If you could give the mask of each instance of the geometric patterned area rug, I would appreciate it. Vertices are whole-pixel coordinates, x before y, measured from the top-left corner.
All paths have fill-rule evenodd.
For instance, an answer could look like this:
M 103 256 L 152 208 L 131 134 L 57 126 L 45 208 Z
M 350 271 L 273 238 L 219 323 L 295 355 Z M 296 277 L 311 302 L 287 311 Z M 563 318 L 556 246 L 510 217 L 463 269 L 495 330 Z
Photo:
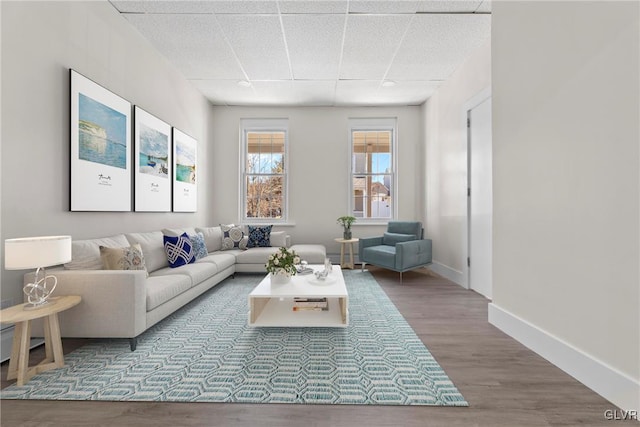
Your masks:
M 159 323 L 140 336 L 136 351 L 130 352 L 128 340 L 95 340 L 65 356 L 65 367 L 38 374 L 22 387 L 10 386 L 0 392 L 1 399 L 211 402 L 401 405 L 468 406 L 466 401 L 369 272 L 343 271 L 349 295 L 349 326 L 345 328 L 252 328 L 247 325 L 248 295 L 264 276 L 239 274 L 226 280 Z

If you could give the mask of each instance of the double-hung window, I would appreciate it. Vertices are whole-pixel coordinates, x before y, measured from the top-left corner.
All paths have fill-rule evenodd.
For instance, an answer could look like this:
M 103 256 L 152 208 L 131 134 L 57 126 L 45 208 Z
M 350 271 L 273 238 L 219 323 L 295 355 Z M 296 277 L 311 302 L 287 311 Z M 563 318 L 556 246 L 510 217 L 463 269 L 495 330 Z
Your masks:
M 350 172 L 350 211 L 353 216 L 365 222 L 370 221 L 386 221 L 395 218 L 396 206 L 396 157 L 395 153 L 396 141 L 396 119 L 353 119 L 349 120 L 351 153 Z
M 247 119 L 241 121 L 242 152 L 241 157 L 241 175 L 243 194 L 241 198 L 241 213 L 242 221 L 246 223 L 284 223 L 287 219 L 287 171 L 288 121 L 284 119 Z

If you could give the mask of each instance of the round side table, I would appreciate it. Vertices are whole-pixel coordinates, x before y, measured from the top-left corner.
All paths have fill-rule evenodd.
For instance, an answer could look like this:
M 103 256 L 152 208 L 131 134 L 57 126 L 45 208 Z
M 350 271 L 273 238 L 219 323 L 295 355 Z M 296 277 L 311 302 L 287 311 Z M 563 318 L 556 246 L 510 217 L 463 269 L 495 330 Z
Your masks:
M 6 379 L 17 379 L 17 385 L 22 386 L 36 374 L 64 366 L 64 359 L 58 317 L 58 313 L 73 307 L 81 302 L 81 296 L 58 296 L 50 299 L 51 303 L 40 308 L 29 310 L 24 309 L 25 304 L 13 306 L 0 311 L 0 323 L 16 323 L 12 345 L 12 350 Z M 31 334 L 31 321 L 40 318 L 44 318 L 45 359 L 37 365 L 29 367 L 29 350 Z
M 359 242 L 359 238 L 343 239 L 345 238 L 335 238 L 335 241 L 341 244 L 341 253 L 340 260 L 341 268 L 346 269 L 355 269 L 354 265 L 353 244 Z M 345 246 L 348 246 L 349 250 L 349 263 L 345 262 Z

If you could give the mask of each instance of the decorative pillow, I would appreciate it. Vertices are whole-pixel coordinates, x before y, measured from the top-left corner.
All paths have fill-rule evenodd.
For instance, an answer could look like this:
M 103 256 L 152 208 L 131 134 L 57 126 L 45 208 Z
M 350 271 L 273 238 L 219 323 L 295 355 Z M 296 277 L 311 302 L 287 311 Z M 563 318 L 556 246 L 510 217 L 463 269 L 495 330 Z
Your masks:
M 100 253 L 104 268 L 108 270 L 146 270 L 145 261 L 140 244 L 135 244 L 128 247 L 115 248 L 111 248 L 103 246 L 99 246 Z
M 172 236 L 163 236 L 164 248 L 167 256 L 167 260 L 171 268 L 175 268 L 184 265 L 195 262 L 195 258 L 190 238 L 186 232 L 181 235 L 176 237 Z
M 247 249 L 248 237 L 244 236 L 244 232 L 240 226 L 236 226 L 233 224 L 226 225 L 220 224 L 223 233 L 222 242 L 222 250 L 241 249 Z
M 207 247 L 208 253 L 215 252 L 221 250 L 222 244 L 222 238 L 223 234 L 220 226 L 213 227 L 196 228 L 196 232 L 203 233 Z
M 115 236 L 88 240 L 73 240 L 72 245 L 72 260 L 68 263 L 64 264 L 64 268 L 70 270 L 99 270 L 104 269 L 104 264 L 101 258 L 100 246 L 111 248 L 129 247 L 131 244 L 126 238 L 124 234 L 120 234 Z
M 248 228 L 248 248 L 259 247 L 271 247 L 270 238 L 271 230 L 273 225 L 263 226 L 253 226 L 249 225 Z
M 204 236 L 202 233 L 196 233 L 189 236 L 192 246 L 194 254 L 196 260 L 206 257 L 208 254 Z
M 287 247 L 287 236 L 285 231 L 272 231 L 270 235 L 270 242 L 272 247 Z
M 385 232 L 383 236 L 383 245 L 395 246 L 396 243 L 415 240 L 418 238 L 413 234 L 409 234 L 393 233 Z

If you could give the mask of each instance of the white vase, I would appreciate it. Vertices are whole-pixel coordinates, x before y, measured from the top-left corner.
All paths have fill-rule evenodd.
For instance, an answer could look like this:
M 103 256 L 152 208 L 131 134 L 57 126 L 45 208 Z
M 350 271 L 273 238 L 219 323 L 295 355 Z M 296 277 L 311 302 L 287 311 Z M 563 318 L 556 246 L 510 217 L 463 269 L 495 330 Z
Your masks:
M 270 273 L 270 280 L 272 285 L 278 285 L 285 284 L 289 282 L 291 278 L 291 273 L 279 274 Z

